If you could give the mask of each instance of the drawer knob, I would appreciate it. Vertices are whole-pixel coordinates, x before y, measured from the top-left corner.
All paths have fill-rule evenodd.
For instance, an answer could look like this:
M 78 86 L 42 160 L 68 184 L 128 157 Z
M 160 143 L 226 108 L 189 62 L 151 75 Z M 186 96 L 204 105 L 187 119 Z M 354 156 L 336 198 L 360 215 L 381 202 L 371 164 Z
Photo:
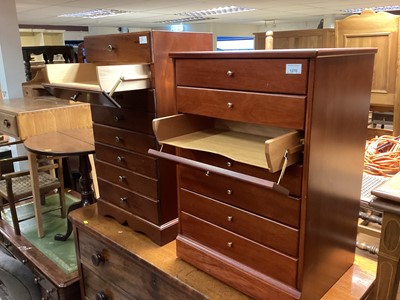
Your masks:
M 233 247 L 233 242 L 228 242 L 227 245 L 230 249 L 231 248 Z
M 118 136 L 115 137 L 115 142 L 119 143 L 121 140 L 122 139 Z
M 125 203 L 127 201 L 128 197 L 124 196 L 126 197 L 120 197 L 120 202 Z
M 101 252 L 97 251 L 93 254 L 92 253 L 91 259 L 92 263 L 94 266 L 98 266 L 102 264 L 104 264 L 105 260 L 105 259 Z
M 232 163 L 231 162 L 227 162 L 226 166 L 227 164 L 227 167 L 231 167 L 232 165 Z
M 232 222 L 233 218 L 233 216 L 227 216 L 227 221 Z
M 228 102 L 227 105 L 228 108 L 233 108 L 234 105 L 232 104 L 234 103 Z
M 55 292 L 55 289 L 53 288 L 49 289 L 46 289 L 46 294 L 49 295 L 50 295 Z
M 124 159 L 124 157 L 122 156 L 117 156 L 117 162 L 121 163 Z
M 43 279 L 40 277 L 35 277 L 34 280 L 35 284 L 39 284 L 39 282 Z
M 109 44 L 106 49 L 108 49 L 106 50 L 110 52 L 113 51 L 115 48 L 110 44 Z
M 210 176 L 210 171 L 206 171 L 205 175 L 208 176 Z
M 234 190 L 228 189 L 227 190 L 227 195 L 232 195 L 233 191 Z
M 126 178 L 126 176 L 120 175 L 119 177 L 118 175 L 118 180 L 119 182 L 123 182 Z
M 114 121 L 118 122 L 120 119 L 118 116 L 113 116 Z
M 228 77 L 232 77 L 234 73 L 232 72 L 234 71 L 228 70 L 227 73 L 226 73 Z
M 104 292 L 102 291 L 97 293 L 96 294 L 96 300 L 108 300 L 108 298 Z
M 9 128 L 10 128 L 11 124 L 9 120 L 5 119 L 4 119 L 3 123 L 4 127 Z

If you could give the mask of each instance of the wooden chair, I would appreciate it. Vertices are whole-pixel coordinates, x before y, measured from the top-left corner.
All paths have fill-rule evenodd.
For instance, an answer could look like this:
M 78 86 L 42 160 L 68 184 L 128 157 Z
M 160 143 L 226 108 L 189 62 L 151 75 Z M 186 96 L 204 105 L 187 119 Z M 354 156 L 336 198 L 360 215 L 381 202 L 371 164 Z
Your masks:
M 32 176 L 37 181 L 40 193 L 40 197 L 33 197 L 34 205 L 36 207 L 41 205 L 41 197 L 43 200 L 45 195 L 52 191 L 58 190 L 60 202 L 61 214 L 62 218 L 66 216 L 65 202 L 62 166 L 61 158 L 53 159 L 44 158 L 39 163 L 36 173 L 31 176 L 31 171 L 21 171 L 1 174 L 0 187 L 0 205 L 3 209 L 6 205 L 9 207 L 15 234 L 21 235 L 19 223 L 30 218 L 35 217 L 38 225 L 38 233 L 39 237 L 43 237 L 43 231 L 42 227 L 41 214 L 37 214 L 35 209 L 34 215 L 23 218 L 19 218 L 16 206 L 17 203 L 28 199 L 33 196 L 32 189 Z M 20 156 L 18 157 L 14 157 L 2 159 L 0 161 L 0 173 L 1 171 L 1 165 L 12 162 L 20 162 L 29 160 L 27 156 Z M 55 169 L 58 169 L 58 176 L 55 176 Z M 18 142 L 10 143 L 7 145 L 21 143 L 19 140 Z

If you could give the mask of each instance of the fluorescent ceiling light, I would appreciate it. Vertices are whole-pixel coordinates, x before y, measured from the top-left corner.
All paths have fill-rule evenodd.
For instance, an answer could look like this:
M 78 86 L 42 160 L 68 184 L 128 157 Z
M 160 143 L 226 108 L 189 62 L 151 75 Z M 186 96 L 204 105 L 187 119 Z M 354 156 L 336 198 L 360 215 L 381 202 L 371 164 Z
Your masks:
M 199 21 L 212 20 L 216 18 L 212 18 L 196 17 L 190 17 L 188 18 L 184 18 L 169 20 L 160 21 L 157 23 L 166 24 L 172 24 L 177 23 L 175 24 L 181 23 L 185 23 Z
M 110 9 L 111 10 L 105 9 L 95 9 L 95 10 L 73 13 L 60 15 L 57 17 L 72 17 L 89 18 L 93 18 L 91 19 L 98 18 L 107 17 L 121 15 L 121 14 L 125 14 L 132 13 L 131 11 L 126 11 Z
M 395 11 L 400 10 L 400 6 L 382 6 L 380 7 L 363 8 L 347 9 L 343 10 L 343 12 L 350 13 L 360 13 L 366 9 L 371 9 L 375 11 L 375 12 L 384 11 Z
M 255 10 L 256 9 L 240 7 L 232 6 L 224 6 L 226 7 L 221 7 L 204 10 L 194 11 L 179 13 L 175 14 L 177 15 L 189 17 L 208 17 L 218 15 L 235 13 L 246 12 Z

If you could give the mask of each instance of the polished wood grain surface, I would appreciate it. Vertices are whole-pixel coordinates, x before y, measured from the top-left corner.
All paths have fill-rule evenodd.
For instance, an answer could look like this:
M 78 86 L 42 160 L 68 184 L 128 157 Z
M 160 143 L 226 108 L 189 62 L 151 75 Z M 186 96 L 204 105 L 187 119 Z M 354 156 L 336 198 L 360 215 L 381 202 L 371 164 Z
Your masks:
M 370 204 L 373 208 L 383 213 L 380 244 L 379 247 L 378 260 L 377 283 L 372 294 L 376 299 L 399 299 L 400 295 L 398 295 L 400 271 L 400 184 L 400 172 L 386 182 L 370 192 L 377 196 Z
M 71 101 L 62 100 L 51 97 L 39 97 L 37 98 L 26 98 L 3 100 L 0 101 L 0 132 L 22 139 L 32 136 L 64 129 L 75 128 L 91 128 L 92 124 L 90 105 L 83 103 L 74 103 Z
M 209 181 L 197 169 L 208 170 L 182 160 L 178 162 L 178 183 L 180 187 L 219 201 L 243 208 L 250 213 L 260 214 L 273 220 L 299 229 L 299 257 L 296 271 L 287 268 L 288 281 L 284 285 L 279 271 L 268 273 L 269 277 L 263 276 L 253 264 L 217 244 L 215 240 L 210 241 L 204 238 L 199 225 L 180 211 L 180 231 L 177 238 L 177 253 L 179 257 L 238 289 L 257 299 L 318 299 L 352 266 L 354 260 L 355 244 L 363 161 L 374 57 L 376 50 L 371 48 L 345 49 L 322 48 L 314 49 L 232 52 L 198 52 L 170 53 L 176 64 L 176 87 L 192 88 L 191 93 L 201 93 L 205 90 L 228 89 L 232 91 L 305 95 L 306 105 L 303 127 L 304 149 L 301 163 L 303 167 L 301 196 L 298 200 L 300 206 L 290 205 L 291 198 L 284 199 L 272 190 L 255 193 L 256 188 L 240 184 L 231 176 L 215 176 L 209 167 Z M 198 97 L 205 102 L 210 101 L 209 109 L 198 112 L 207 116 L 213 106 L 219 106 L 213 97 Z M 229 157 L 230 150 L 238 148 L 238 143 L 227 144 L 228 151 L 220 148 L 216 152 Z M 275 113 L 273 106 L 261 107 L 257 105 L 255 109 L 259 108 L 267 116 Z M 289 114 L 268 124 L 280 127 L 289 118 Z M 232 246 L 229 239 L 234 239 L 220 232 L 218 234 L 228 247 Z M 225 110 L 235 109 L 235 103 L 226 101 Z M 227 118 L 227 112 L 214 116 L 222 119 Z M 217 232 L 208 224 L 203 224 L 205 228 Z M 252 114 L 248 114 L 246 122 L 251 122 Z M 263 204 L 254 208 L 256 200 Z M 296 277 L 294 285 L 289 279 Z M 197 230 L 190 230 L 192 224 Z M 289 207 L 291 216 L 287 216 Z M 223 103 L 223 98 L 218 100 Z
M 400 16 L 386 12 L 375 12 L 369 8 L 360 14 L 352 15 L 340 20 L 336 20 L 335 32 L 335 36 L 336 47 L 376 47 L 378 51 L 375 59 L 373 80 L 371 94 L 371 110 L 376 111 L 389 111 L 394 113 L 393 135 L 400 135 L 400 80 L 400 70 L 399 66 L 400 48 L 399 42 L 400 34 L 399 22 Z M 390 130 L 379 130 L 375 127 L 372 133 L 368 136 L 373 137 L 375 133 L 379 135 L 386 134 L 391 134 Z
M 273 33 L 273 49 L 291 49 L 314 48 L 330 48 L 335 47 L 335 30 L 331 28 L 325 28 L 321 29 L 292 30 L 288 31 L 277 31 Z M 259 49 L 261 50 L 265 49 L 266 32 L 258 32 L 254 33 L 255 39 L 255 49 Z
M 176 257 L 176 241 L 173 241 L 161 247 L 156 245 L 143 235 L 138 233 L 110 218 L 98 215 L 97 210 L 97 205 L 96 204 L 74 211 L 70 215 L 74 224 L 78 229 L 78 233 L 82 229 L 89 233 L 93 238 L 103 240 L 118 248 L 125 256 L 129 260 L 139 261 L 163 278 L 168 281 L 178 281 L 189 289 L 201 294 L 210 299 L 220 300 L 225 299 L 239 300 L 250 298 L 200 270 Z M 374 259 L 359 253 L 355 258 L 354 263 L 328 292 L 324 295 L 322 299 L 327 300 L 338 300 L 361 299 L 364 294 L 368 292 L 375 279 L 376 263 Z
M 61 130 L 30 137 L 24 141 L 24 145 L 27 149 L 27 150 L 36 154 L 61 156 L 68 155 L 91 154 L 95 152 L 93 134 L 92 128 L 81 128 L 79 129 L 75 129 Z
M 360 255 L 356 255 L 355 258 L 354 265 L 349 268 L 349 269 L 336 283 L 321 299 L 324 300 L 356 300 L 363 299 L 364 295 L 368 294 L 369 291 L 375 280 L 376 275 L 376 271 L 377 265 L 376 260 L 366 257 Z

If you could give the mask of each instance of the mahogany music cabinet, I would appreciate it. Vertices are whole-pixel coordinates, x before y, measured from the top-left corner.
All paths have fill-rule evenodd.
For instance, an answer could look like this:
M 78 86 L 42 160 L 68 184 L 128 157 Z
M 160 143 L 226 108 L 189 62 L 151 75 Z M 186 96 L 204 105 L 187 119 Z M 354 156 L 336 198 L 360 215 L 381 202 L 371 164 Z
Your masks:
M 162 151 L 148 150 L 151 154 L 178 163 L 179 233 L 177 239 L 177 256 L 256 299 L 320 299 L 354 262 L 364 151 L 375 49 L 368 48 L 350 49 L 328 49 L 313 49 L 233 52 L 184 52 L 171 54 L 175 65 L 177 110 L 179 114 L 156 119 L 153 125 L 159 143 L 177 147 L 177 156 Z

